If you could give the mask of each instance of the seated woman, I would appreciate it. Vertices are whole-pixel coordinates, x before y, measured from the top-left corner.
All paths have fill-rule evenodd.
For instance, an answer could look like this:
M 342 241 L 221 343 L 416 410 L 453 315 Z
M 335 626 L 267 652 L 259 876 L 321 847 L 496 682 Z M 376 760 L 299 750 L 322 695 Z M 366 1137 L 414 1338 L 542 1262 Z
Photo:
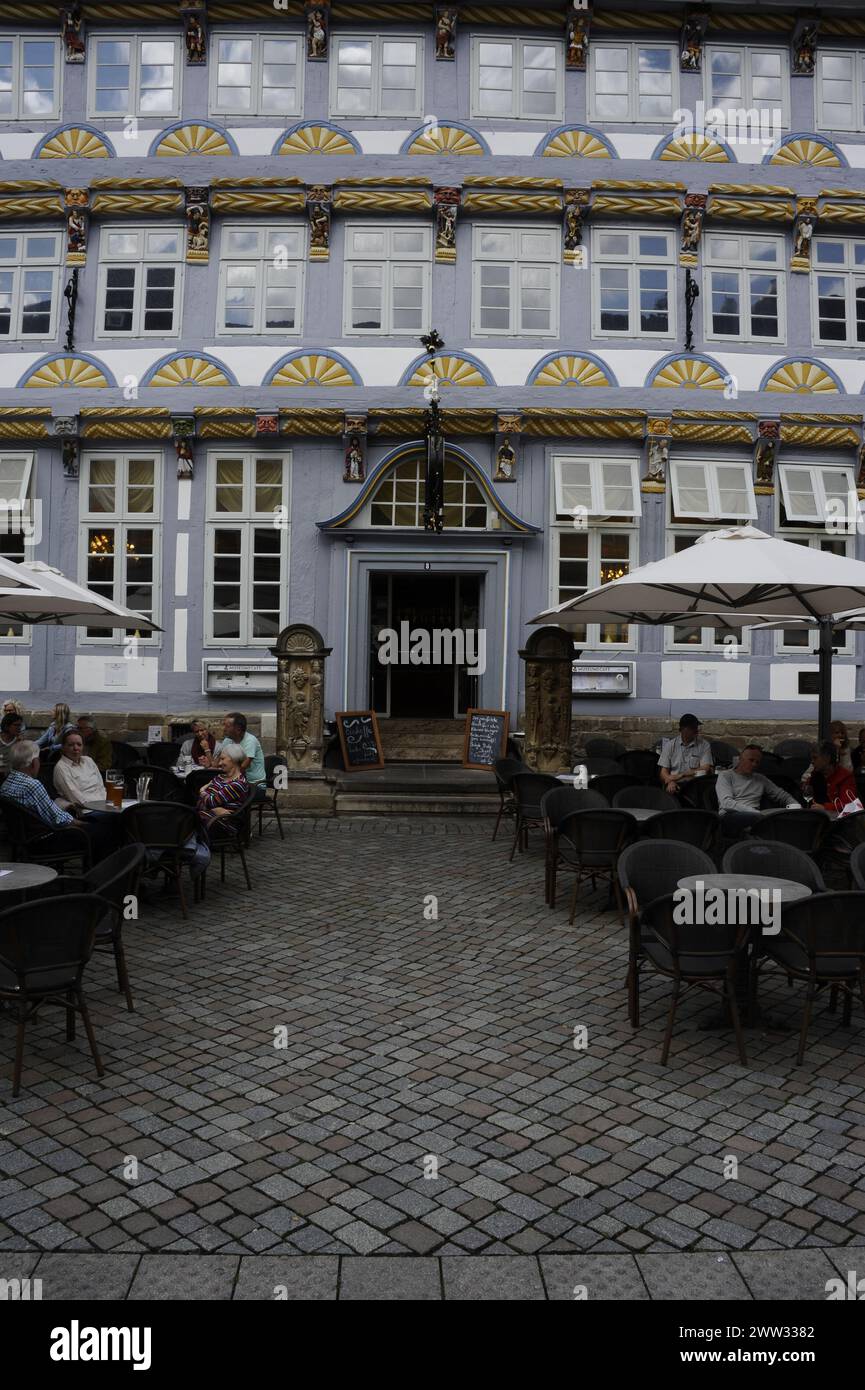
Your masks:
M 36 741 L 41 753 L 46 751 L 53 752 L 60 748 L 63 737 L 67 729 L 76 727 L 71 720 L 71 713 L 68 705 L 62 702 L 55 704 L 51 722 L 44 732 Z
M 810 778 L 806 772 L 807 780 L 803 779 L 803 790 L 813 798 L 813 805 L 828 811 L 836 809 L 836 799 L 843 803 L 855 798 L 857 794 L 853 773 L 842 764 L 838 747 L 833 741 L 828 740 L 812 748 L 812 760 Z
M 241 746 L 232 742 L 224 742 L 221 748 L 217 764 L 218 770 L 212 779 L 203 786 L 199 792 L 196 807 L 197 815 L 205 827 L 216 819 L 230 815 L 241 807 L 249 796 L 250 787 L 241 765 L 245 755 Z
M 179 762 L 181 767 L 187 764 L 191 766 L 211 766 L 211 760 L 216 740 L 210 732 L 204 720 L 193 720 L 192 725 L 192 736 L 183 743 L 181 747 Z
M 62 738 L 61 755 L 53 770 L 53 781 L 57 804 L 64 809 L 77 808 L 90 802 L 105 801 L 106 793 L 101 773 L 92 758 L 84 754 L 84 741 L 77 728 L 73 728 Z

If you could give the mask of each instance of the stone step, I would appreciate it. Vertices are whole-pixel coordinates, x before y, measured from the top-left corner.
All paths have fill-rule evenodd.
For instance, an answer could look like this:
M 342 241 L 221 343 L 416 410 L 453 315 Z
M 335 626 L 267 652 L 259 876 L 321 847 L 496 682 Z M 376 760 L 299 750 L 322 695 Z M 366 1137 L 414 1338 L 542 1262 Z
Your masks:
M 371 793 L 357 792 L 338 792 L 333 803 L 336 816 L 363 815 L 473 815 L 493 816 L 498 813 L 499 801 L 497 796 L 478 796 L 439 794 L 417 795 L 391 792 Z
M 499 797 L 492 773 L 429 761 L 421 763 L 391 763 L 383 768 L 364 772 L 333 774 L 335 815 L 362 814 L 496 814 L 499 807 Z

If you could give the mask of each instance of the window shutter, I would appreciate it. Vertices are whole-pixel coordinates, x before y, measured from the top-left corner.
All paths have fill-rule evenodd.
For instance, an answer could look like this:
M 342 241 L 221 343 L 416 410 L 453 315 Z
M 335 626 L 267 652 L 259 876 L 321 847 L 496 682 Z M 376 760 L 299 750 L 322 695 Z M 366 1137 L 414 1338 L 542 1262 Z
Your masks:
M 588 513 L 594 512 L 592 491 L 591 464 L 589 460 L 574 458 L 556 458 L 555 463 L 556 513 L 563 515 L 572 514 L 575 507 L 584 507 Z
M 676 517 L 687 517 L 704 518 L 711 515 L 707 465 L 702 463 L 694 463 L 672 462 L 673 502 Z

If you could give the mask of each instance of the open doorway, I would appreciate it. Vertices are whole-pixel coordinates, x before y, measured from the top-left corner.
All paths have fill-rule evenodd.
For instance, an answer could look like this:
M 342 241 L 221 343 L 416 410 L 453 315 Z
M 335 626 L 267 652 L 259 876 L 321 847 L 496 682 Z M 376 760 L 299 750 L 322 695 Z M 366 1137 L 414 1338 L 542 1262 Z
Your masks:
M 378 636 L 385 627 L 398 635 L 427 632 L 432 645 L 434 631 L 477 631 L 480 626 L 481 579 L 478 575 L 414 573 L 373 573 L 370 577 L 370 657 L 369 674 L 370 706 L 383 716 L 398 718 L 454 719 L 479 702 L 478 675 L 472 675 L 464 664 L 412 664 L 404 659 L 384 665 L 379 659 L 381 648 Z

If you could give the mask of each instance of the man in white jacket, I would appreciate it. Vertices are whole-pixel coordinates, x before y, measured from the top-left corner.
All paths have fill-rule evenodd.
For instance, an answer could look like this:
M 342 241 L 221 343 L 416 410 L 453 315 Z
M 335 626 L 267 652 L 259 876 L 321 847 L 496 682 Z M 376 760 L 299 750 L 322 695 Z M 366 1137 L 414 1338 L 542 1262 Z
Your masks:
M 62 744 L 62 753 L 53 770 L 53 780 L 57 803 L 64 809 L 82 806 L 89 802 L 104 801 L 106 794 L 102 776 L 94 760 L 83 753 L 84 741 L 78 729 L 74 728 L 65 735 Z
M 725 834 L 744 832 L 761 817 L 761 804 L 765 798 L 776 806 L 791 809 L 801 809 L 800 804 L 785 791 L 757 772 L 762 756 L 762 749 L 756 745 L 748 745 L 743 750 L 735 767 L 718 773 L 715 789 Z

